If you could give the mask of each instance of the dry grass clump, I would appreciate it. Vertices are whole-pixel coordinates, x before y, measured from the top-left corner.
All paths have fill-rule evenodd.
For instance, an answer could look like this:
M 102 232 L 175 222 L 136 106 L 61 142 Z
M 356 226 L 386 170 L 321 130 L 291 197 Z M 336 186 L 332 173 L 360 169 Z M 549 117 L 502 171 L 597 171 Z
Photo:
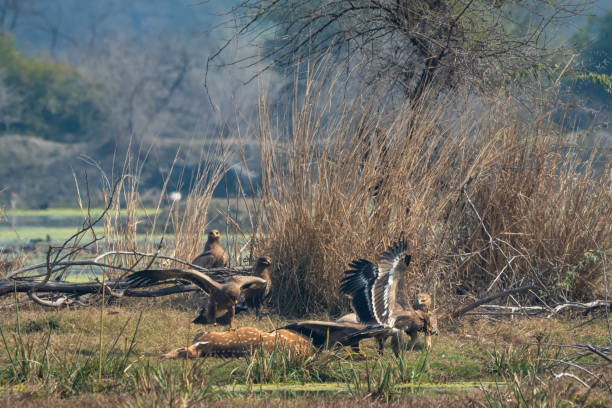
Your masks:
M 175 169 L 176 161 L 172 164 L 171 169 L 163 183 L 155 210 L 143 216 L 139 213 L 145 208 L 140 192 L 140 180 L 144 162 L 139 159 L 134 161 L 129 155 L 126 159 L 121 177 L 113 184 L 106 180 L 104 195 L 108 208 L 104 218 L 104 246 L 97 249 L 98 253 L 105 251 L 135 251 L 162 254 L 188 261 L 192 260 L 203 248 L 202 242 L 208 223 L 208 209 L 213 197 L 214 190 L 222 178 L 226 158 L 219 148 L 202 153 L 198 168 L 190 175 L 189 186 L 189 194 L 180 201 L 174 202 L 168 198 L 168 183 Z M 147 266 L 152 258 L 143 258 L 128 254 L 113 254 L 106 258 L 113 264 L 128 265 L 135 268 Z M 163 261 L 163 267 L 184 267 L 184 265 L 170 261 Z M 146 237 L 138 236 L 145 230 Z
M 350 260 L 363 257 L 373 260 L 388 244 L 403 234 L 409 240 L 413 261 L 404 294 L 412 294 L 418 290 L 434 293 L 447 304 L 455 294 L 480 293 L 532 282 L 545 300 L 593 298 L 603 293 L 602 262 L 612 249 L 612 155 L 604 149 L 569 146 L 564 135 L 546 115 L 520 113 L 509 101 L 473 105 L 455 96 L 432 104 L 415 107 L 404 105 L 380 111 L 381 98 L 362 96 L 340 106 L 334 98 L 309 83 L 285 128 L 275 127 L 264 107 L 261 111 L 259 134 L 263 180 L 260 207 L 263 234 L 256 234 L 256 250 L 272 255 L 276 268 L 273 298 L 282 312 L 297 315 L 325 311 L 334 314 L 345 312 L 348 304 L 339 294 L 338 283 Z

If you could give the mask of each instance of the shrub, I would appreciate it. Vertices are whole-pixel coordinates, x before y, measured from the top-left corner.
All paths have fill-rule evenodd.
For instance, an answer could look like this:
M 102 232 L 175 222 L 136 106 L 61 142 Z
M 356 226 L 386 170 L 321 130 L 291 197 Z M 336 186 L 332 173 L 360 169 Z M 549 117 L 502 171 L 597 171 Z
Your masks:
M 528 116 L 509 102 L 494 102 L 486 109 L 476 103 L 459 99 L 457 95 L 415 108 L 404 105 L 383 112 L 382 98 L 355 99 L 353 104 L 338 105 L 334 97 L 313 91 L 316 87 L 310 83 L 285 129 L 275 127 L 262 109 L 259 138 L 261 148 L 262 188 L 259 205 L 261 232 L 256 233 L 256 252 L 271 254 L 276 264 L 273 298 L 281 312 L 296 315 L 321 312 L 338 314 L 347 310 L 348 303 L 339 293 L 338 284 L 349 261 L 356 258 L 375 259 L 386 246 L 403 234 L 408 239 L 413 260 L 402 296 L 419 290 L 434 293 L 448 305 L 456 294 L 480 294 L 532 282 L 546 300 L 585 300 L 603 292 L 602 262 L 612 249 L 612 189 L 611 156 L 606 149 L 586 149 L 555 126 L 545 113 Z M 600 250 L 598 258 L 583 263 L 584 254 Z
M 15 94 L 22 103 L 6 107 L 5 116 L 16 118 L 9 123 L 5 121 L 0 123 L 0 130 L 30 134 L 57 141 L 73 141 L 93 134 L 91 130 L 102 124 L 105 114 L 102 102 L 103 92 L 72 68 L 64 65 L 24 56 L 15 47 L 14 40 L 7 34 L 1 34 L 0 39 L 0 66 L 3 67 L 4 85 Z

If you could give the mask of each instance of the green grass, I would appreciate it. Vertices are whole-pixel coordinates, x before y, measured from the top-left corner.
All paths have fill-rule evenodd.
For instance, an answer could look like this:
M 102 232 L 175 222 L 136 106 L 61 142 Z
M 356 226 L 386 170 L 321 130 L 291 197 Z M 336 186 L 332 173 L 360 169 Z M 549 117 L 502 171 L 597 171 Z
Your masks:
M 0 213 L 0 245 L 13 245 L 26 243 L 39 239 L 46 240 L 48 235 L 51 242 L 56 243 L 64 241 L 81 228 L 87 212 L 78 208 L 53 208 L 44 210 L 38 209 L 7 209 Z M 221 219 L 216 219 L 216 224 L 209 227 L 223 230 L 222 242 L 232 242 L 237 241 L 242 243 L 243 237 L 239 234 L 231 234 L 227 238 L 220 223 Z M 157 243 L 163 235 L 158 233 L 152 235 L 148 233 L 145 226 L 142 231 L 139 230 L 138 239 L 143 240 L 147 237 Z M 151 217 L 155 212 L 155 208 L 140 208 L 135 211 L 136 216 L 141 218 L 146 216 Z M 214 199 L 212 207 L 223 210 L 226 204 L 226 200 Z M 92 219 L 102 213 L 103 208 L 91 208 Z M 101 235 L 103 231 L 103 224 L 99 223 L 95 228 L 96 234 Z M 244 205 L 240 201 L 239 206 L 240 217 L 245 217 Z M 173 237 L 173 234 L 165 234 L 166 240 Z M 127 210 L 121 210 L 121 215 L 125 215 Z M 233 200 L 230 205 L 235 206 Z M 213 208 L 212 212 L 216 214 Z
M 349 359 L 345 350 L 325 351 L 312 356 L 289 356 L 282 350 L 236 359 L 207 358 L 187 361 L 182 360 L 162 361 L 157 358 L 169 350 L 190 344 L 195 333 L 207 328 L 190 324 L 203 296 L 186 295 L 146 300 L 121 300 L 105 308 L 102 336 L 102 366 L 99 372 L 100 309 L 95 307 L 65 310 L 50 310 L 32 306 L 0 308 L 0 397 L 5 401 L 36 402 L 54 405 L 81 399 L 114 404 L 116 398 L 132 406 L 176 406 L 227 400 L 293 400 L 312 399 L 314 405 L 325 404 L 326 398 L 344 402 L 354 398 L 371 401 L 370 397 L 397 400 L 427 401 L 427 406 L 443 406 L 449 395 L 465 404 L 474 397 L 486 406 L 488 397 L 494 402 L 519 390 L 529 395 L 529 377 L 547 378 L 546 368 L 540 362 L 559 355 L 557 348 L 538 352 L 535 347 L 520 344 L 533 341 L 533 336 L 544 331 L 548 342 L 572 344 L 575 335 L 565 325 L 552 321 L 518 321 L 493 325 L 480 321 L 468 322 L 462 327 L 440 327 L 442 334 L 434 339 L 434 348 L 431 354 L 419 349 L 405 352 L 397 359 L 387 346 L 382 357 L 377 354 L 374 341 L 365 341 L 362 348 L 369 358 L 362 360 Z M 251 315 L 238 314 L 236 326 L 255 326 L 267 331 L 286 324 L 287 320 L 275 315 L 257 322 Z M 580 340 L 593 342 L 605 334 L 605 325 L 600 321 L 588 325 Z M 596 372 L 601 362 L 587 355 L 580 361 Z M 541 399 L 547 390 L 538 389 L 537 396 Z M 560 390 L 552 394 L 559 398 L 566 398 Z
M 14 231 L 12 228 L 4 226 L 0 226 L 0 243 L 9 243 L 28 242 L 34 239 L 46 239 L 47 235 L 49 235 L 51 241 L 54 242 L 62 241 L 68 238 L 79 230 L 79 227 L 49 227 L 37 226 L 17 227 Z M 99 227 L 94 229 L 98 235 L 103 233 L 103 228 Z

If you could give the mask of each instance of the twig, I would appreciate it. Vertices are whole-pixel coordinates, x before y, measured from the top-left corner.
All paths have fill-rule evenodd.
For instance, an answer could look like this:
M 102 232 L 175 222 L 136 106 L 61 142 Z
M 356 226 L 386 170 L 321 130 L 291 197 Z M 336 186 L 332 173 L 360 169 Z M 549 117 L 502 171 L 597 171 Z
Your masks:
M 133 269 L 114 265 L 107 264 L 91 261 L 81 260 L 83 261 L 68 261 L 58 262 L 53 265 L 56 266 L 61 266 L 65 267 L 76 266 L 96 266 L 102 268 L 107 268 L 131 272 Z M 12 272 L 7 275 L 4 279 L 10 279 L 22 273 L 47 267 L 47 263 L 41 263 L 22 268 L 18 270 Z
M 485 308 L 501 310 L 509 310 L 508 314 L 515 314 L 521 310 L 528 312 L 532 312 L 535 314 L 549 312 L 549 315 L 545 318 L 549 318 L 558 313 L 562 310 L 568 308 L 589 309 L 606 306 L 606 302 L 603 300 L 596 300 L 588 303 L 571 302 L 558 305 L 553 308 L 546 306 L 547 307 L 537 306 L 512 306 L 490 305 L 481 305 L 481 307 Z M 493 312 L 483 312 L 479 314 L 487 314 Z
M 561 372 L 563 373 L 556 374 L 552 373 L 554 374 L 554 378 L 559 379 L 557 378 L 566 377 L 564 376 L 570 377 L 576 380 L 582 384 L 585 387 L 589 389 L 591 388 L 588 384 L 575 375 L 567 372 Z
M 193 268 L 206 273 L 212 276 L 230 276 L 233 274 L 250 274 L 252 270 L 252 266 L 247 266 L 228 268 L 227 267 L 206 269 L 181 260 L 177 258 L 168 257 L 157 254 L 157 258 L 175 260 Z M 69 267 L 74 266 L 96 266 L 102 268 L 106 268 L 124 271 L 127 272 L 132 272 L 134 268 L 130 268 L 92 261 L 83 260 L 81 261 L 67 261 L 56 263 L 55 266 Z M 10 279 L 22 273 L 46 267 L 47 263 L 41 263 L 19 269 L 8 274 L 4 279 Z M 142 254 L 135 252 L 113 251 L 114 253 L 132 255 L 142 255 L 154 257 L 156 254 Z M 41 274 L 40 276 L 46 276 Z
M 522 286 L 522 287 L 505 290 L 486 297 L 478 300 L 452 313 L 451 317 L 456 318 L 475 308 L 488 302 L 494 299 L 502 297 L 511 294 L 517 293 L 528 290 L 533 288 L 533 285 Z
M 597 348 L 591 344 L 587 344 L 586 347 L 588 350 L 596 354 L 604 359 L 609 362 L 612 362 L 612 358 L 609 357 L 603 353 Z
M 207 269 L 175 257 L 160 255 L 156 253 L 147 253 L 136 251 L 109 251 L 95 257 L 94 260 L 96 262 L 103 258 L 113 255 L 129 255 L 147 257 L 151 257 L 173 261 L 205 273 L 209 275 L 223 275 L 222 271 L 227 271 L 231 272 L 235 271 L 242 274 L 247 274 L 252 270 L 252 266 L 248 266 L 227 268 L 213 268 Z

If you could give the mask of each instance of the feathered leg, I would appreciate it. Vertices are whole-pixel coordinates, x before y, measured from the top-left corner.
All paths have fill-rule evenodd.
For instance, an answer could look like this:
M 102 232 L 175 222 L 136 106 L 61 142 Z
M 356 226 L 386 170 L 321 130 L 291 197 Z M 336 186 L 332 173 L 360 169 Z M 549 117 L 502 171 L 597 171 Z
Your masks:
M 216 325 L 216 302 L 212 301 L 214 300 L 210 296 L 207 311 L 207 316 L 208 324 L 211 324 Z
M 401 331 L 397 332 L 392 335 L 391 343 L 392 349 L 396 357 L 398 357 L 399 356 L 403 341 L 402 340 L 402 335 Z
M 234 325 L 233 327 L 235 312 L 235 305 L 231 305 L 233 306 L 228 310 L 229 318 L 229 330 L 235 330 Z
M 415 330 L 408 332 L 409 335 L 411 339 L 408 346 L 411 351 L 413 350 L 414 346 L 416 343 L 418 336 L 418 332 Z
M 378 336 L 380 337 L 376 337 L 376 339 L 378 346 L 378 351 L 379 355 L 382 355 L 384 351 L 384 345 L 386 338 L 386 336 Z

